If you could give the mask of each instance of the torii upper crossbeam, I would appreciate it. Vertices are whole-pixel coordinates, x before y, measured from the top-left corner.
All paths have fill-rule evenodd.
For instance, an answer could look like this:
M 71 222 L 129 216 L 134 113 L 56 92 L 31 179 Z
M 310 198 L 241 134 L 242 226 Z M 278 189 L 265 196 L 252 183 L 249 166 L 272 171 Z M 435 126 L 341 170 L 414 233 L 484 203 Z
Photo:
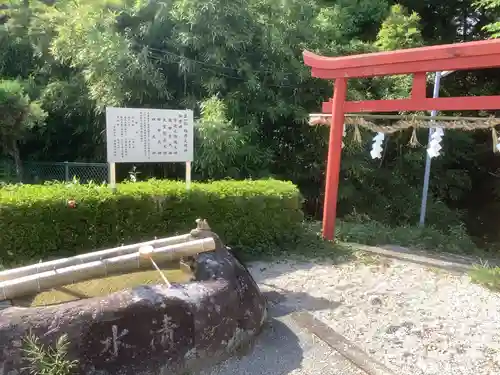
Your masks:
M 500 108 L 500 96 L 477 96 L 442 98 L 426 98 L 426 73 L 431 72 L 451 70 L 467 70 L 500 67 L 500 39 L 425 47 L 394 51 L 339 57 L 323 57 L 308 51 L 303 51 L 304 63 L 309 66 L 313 77 L 334 80 L 334 94 L 332 99 L 322 105 L 322 112 L 332 114 L 332 119 L 329 140 L 323 220 L 323 238 L 334 240 L 343 129 L 345 113 L 438 110 L 444 111 L 459 110 L 490 110 Z M 372 77 L 398 74 L 413 74 L 413 85 L 410 97 L 406 99 L 388 100 L 346 101 L 347 83 L 348 78 Z

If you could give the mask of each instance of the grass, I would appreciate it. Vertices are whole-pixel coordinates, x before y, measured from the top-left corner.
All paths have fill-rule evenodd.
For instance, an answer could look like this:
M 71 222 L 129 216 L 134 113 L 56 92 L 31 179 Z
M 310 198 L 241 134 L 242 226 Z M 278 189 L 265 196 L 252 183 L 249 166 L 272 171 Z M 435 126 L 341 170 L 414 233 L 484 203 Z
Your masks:
M 487 264 L 473 266 L 473 270 L 469 271 L 469 275 L 472 281 L 489 289 L 495 291 L 500 291 L 500 266 L 492 267 Z
M 38 337 L 30 333 L 24 340 L 23 354 L 28 366 L 24 370 L 28 370 L 29 373 L 35 375 L 68 375 L 75 374 L 78 366 L 78 361 L 67 359 L 68 348 L 70 344 L 66 335 L 59 337 L 54 347 L 45 346 L 40 341 Z
M 155 270 L 147 270 L 112 276 L 104 278 L 88 280 L 68 285 L 40 293 L 34 297 L 15 300 L 13 304 L 24 306 L 46 306 L 75 300 L 108 295 L 118 291 L 142 285 L 151 285 L 164 283 L 159 273 Z M 190 280 L 191 275 L 181 270 L 173 264 L 160 267 L 170 282 L 181 283 L 185 283 Z
M 310 258 L 327 258 L 340 261 L 357 260 L 363 263 L 381 263 L 378 259 L 371 259 L 368 255 L 360 253 L 353 244 L 358 244 L 375 246 L 380 245 L 398 245 L 410 248 L 439 252 L 446 252 L 462 254 L 479 254 L 479 250 L 462 227 L 450 228 L 448 234 L 433 228 L 405 227 L 390 227 L 378 222 L 372 221 L 355 222 L 338 220 L 336 226 L 336 243 L 322 240 L 321 235 L 321 222 L 314 221 L 304 222 L 304 233 L 299 242 L 290 247 L 286 255 L 298 256 Z
M 445 232 L 429 227 L 422 228 L 413 226 L 390 227 L 381 223 L 373 221 L 357 222 L 349 222 L 338 220 L 336 228 L 336 237 L 339 241 L 356 243 L 373 246 L 380 245 L 399 245 L 405 247 L 416 249 L 440 252 L 447 252 L 459 254 L 470 254 L 468 255 L 481 254 L 479 249 L 468 235 L 464 227 L 454 227 Z
M 390 262 L 383 260 L 378 256 L 358 250 L 354 247 L 342 242 L 349 242 L 373 246 L 390 244 L 437 252 L 446 252 L 473 255 L 484 255 L 478 247 L 472 241 L 463 228 L 451 228 L 448 234 L 432 228 L 404 227 L 394 228 L 375 222 L 349 222 L 337 221 L 336 243 L 321 240 L 321 222 L 306 222 L 304 226 L 304 234 L 301 241 L 291 248 L 290 254 L 309 258 L 326 258 L 343 261 L 352 261 L 371 266 L 379 266 L 384 269 L 390 266 Z M 500 292 L 500 267 L 484 264 L 475 266 L 468 274 L 472 281 L 494 291 Z M 444 271 L 437 269 L 428 269 L 433 272 L 440 273 Z
M 331 255 L 339 252 L 345 255 L 355 251 L 349 243 L 375 246 L 380 245 L 398 245 L 410 248 L 434 251 L 442 251 L 454 253 L 471 254 L 479 253 L 478 248 L 467 234 L 463 227 L 450 228 L 447 234 L 432 227 L 419 228 L 411 226 L 391 227 L 375 221 L 347 221 L 337 220 L 335 238 L 337 243 L 326 242 L 321 239 L 321 221 L 309 221 L 304 224 L 304 234 L 300 242 L 293 247 L 292 253 L 298 252 L 305 255 Z
M 303 233 L 299 241 L 291 246 L 285 254 L 280 256 L 280 258 L 287 256 L 298 257 L 302 258 L 306 257 L 310 260 L 311 258 L 320 259 L 327 259 L 335 261 L 342 262 L 352 259 L 355 249 L 353 249 L 351 245 L 337 242 L 326 241 L 322 238 L 321 231 L 321 223 L 317 222 L 305 222 L 303 228 Z

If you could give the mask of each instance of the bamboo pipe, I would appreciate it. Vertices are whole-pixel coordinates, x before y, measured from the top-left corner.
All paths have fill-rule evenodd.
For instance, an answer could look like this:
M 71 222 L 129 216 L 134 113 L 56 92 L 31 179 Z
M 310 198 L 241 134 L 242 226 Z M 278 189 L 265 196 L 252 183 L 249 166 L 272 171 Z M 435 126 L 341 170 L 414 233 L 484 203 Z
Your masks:
M 127 245 L 84 254 L 66 258 L 36 264 L 8 270 L 0 272 L 0 282 L 19 278 L 48 271 L 86 263 L 122 255 L 130 254 L 138 251 L 141 247 L 146 246 L 160 247 L 170 245 L 181 243 L 188 241 L 193 238 L 188 234 L 184 234 L 178 236 L 162 238 L 145 242 Z
M 136 252 L 77 265 L 52 270 L 11 280 L 0 282 L 0 301 L 12 299 L 28 295 L 32 295 L 56 287 L 86 280 L 104 277 L 114 274 L 119 274 L 142 268 L 147 266 L 150 267 L 150 260 L 145 258 L 138 250 Z M 156 248 L 150 253 L 151 257 L 158 261 L 167 261 L 204 252 L 213 251 L 216 247 L 214 239 L 212 237 Z

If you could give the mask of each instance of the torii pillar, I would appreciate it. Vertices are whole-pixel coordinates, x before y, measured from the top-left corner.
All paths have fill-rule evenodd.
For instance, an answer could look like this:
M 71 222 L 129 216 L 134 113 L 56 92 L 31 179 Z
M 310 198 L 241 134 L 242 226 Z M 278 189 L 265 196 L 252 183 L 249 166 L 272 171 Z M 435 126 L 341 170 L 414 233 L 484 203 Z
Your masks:
M 426 73 L 451 70 L 456 71 L 500 67 L 500 39 L 416 48 L 403 50 L 337 57 L 328 57 L 320 56 L 308 51 L 303 52 L 304 63 L 311 68 L 312 77 L 335 80 L 333 98 L 322 104 L 322 112 L 332 114 L 332 119 L 329 136 L 322 235 L 326 240 L 333 240 L 335 236 L 335 225 L 337 204 L 343 130 L 345 113 L 415 111 L 423 111 L 492 110 L 500 108 L 500 96 L 478 96 L 438 98 L 428 98 L 426 94 Z M 373 77 L 400 74 L 413 74 L 413 85 L 410 97 L 406 99 L 386 100 L 346 101 L 347 83 L 349 78 Z

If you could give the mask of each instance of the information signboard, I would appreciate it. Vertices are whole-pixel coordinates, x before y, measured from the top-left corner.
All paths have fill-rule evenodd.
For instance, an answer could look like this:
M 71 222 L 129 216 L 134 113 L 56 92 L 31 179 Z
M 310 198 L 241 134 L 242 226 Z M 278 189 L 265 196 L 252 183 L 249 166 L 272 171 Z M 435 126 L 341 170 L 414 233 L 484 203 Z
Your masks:
M 109 163 L 132 163 L 191 162 L 193 158 L 193 141 L 194 135 L 192 110 L 143 109 L 137 108 L 123 108 L 107 107 L 106 115 L 107 159 Z

